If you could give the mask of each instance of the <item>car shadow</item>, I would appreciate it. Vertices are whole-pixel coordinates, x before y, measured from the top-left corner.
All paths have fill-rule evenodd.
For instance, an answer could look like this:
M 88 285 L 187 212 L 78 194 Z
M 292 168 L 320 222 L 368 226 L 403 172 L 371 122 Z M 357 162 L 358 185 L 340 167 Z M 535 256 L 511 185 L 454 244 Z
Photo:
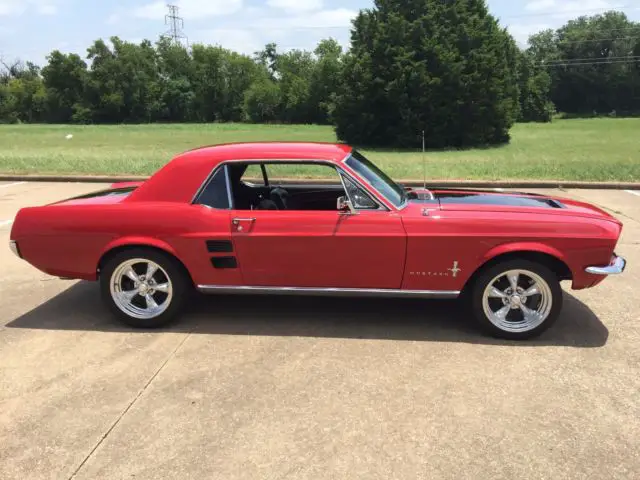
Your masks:
M 583 348 L 595 348 L 606 345 L 609 331 L 589 308 L 570 294 L 565 293 L 565 305 L 562 316 L 554 327 L 535 340 L 524 342 L 512 342 L 490 338 L 480 332 L 460 302 L 439 300 L 364 298 L 340 298 L 227 295 L 213 296 L 195 295 L 191 297 L 185 313 L 179 321 L 169 327 L 153 331 L 166 332 L 191 332 L 196 334 L 312 337 L 447 342 L 461 342 L 477 344 L 531 346 L 567 346 Z M 100 301 L 97 285 L 87 282 L 79 282 L 50 300 L 7 324 L 7 328 L 118 332 L 148 332 L 127 327 L 113 318 Z

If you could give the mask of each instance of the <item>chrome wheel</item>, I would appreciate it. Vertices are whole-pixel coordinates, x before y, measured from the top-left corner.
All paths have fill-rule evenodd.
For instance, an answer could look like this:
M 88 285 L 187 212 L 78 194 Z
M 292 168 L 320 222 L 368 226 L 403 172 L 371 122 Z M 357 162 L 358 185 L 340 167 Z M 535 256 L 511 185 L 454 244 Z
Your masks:
M 482 298 L 483 309 L 487 318 L 491 323 L 502 331 L 518 333 L 526 332 L 536 329 L 548 318 L 552 310 L 553 302 L 553 296 L 551 288 L 541 276 L 533 272 L 526 270 L 517 269 L 504 272 L 492 279 L 484 290 Z
M 116 267 L 110 279 L 110 292 L 115 305 L 126 314 L 132 317 L 140 319 L 152 319 L 164 313 L 171 303 L 173 296 L 173 288 L 171 280 L 166 271 L 158 264 L 148 259 L 136 258 L 125 261 Z

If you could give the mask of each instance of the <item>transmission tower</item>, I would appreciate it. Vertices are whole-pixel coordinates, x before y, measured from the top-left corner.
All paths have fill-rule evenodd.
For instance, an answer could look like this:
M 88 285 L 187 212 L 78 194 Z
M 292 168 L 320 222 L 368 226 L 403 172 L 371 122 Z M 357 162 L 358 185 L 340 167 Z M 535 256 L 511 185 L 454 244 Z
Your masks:
M 172 39 L 173 42 L 177 44 L 182 44 L 183 40 L 188 45 L 188 37 L 183 33 L 184 23 L 183 18 L 179 16 L 179 7 L 177 6 L 168 4 L 167 6 L 169 13 L 165 17 L 165 25 L 169 25 L 169 30 L 163 35 Z

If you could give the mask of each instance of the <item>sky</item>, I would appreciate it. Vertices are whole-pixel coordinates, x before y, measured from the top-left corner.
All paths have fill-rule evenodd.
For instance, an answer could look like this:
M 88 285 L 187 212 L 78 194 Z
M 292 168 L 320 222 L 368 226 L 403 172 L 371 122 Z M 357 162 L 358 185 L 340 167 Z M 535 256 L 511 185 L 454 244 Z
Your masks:
M 48 53 L 55 49 L 80 54 L 84 59 L 88 46 L 97 38 L 107 38 L 116 35 L 125 40 L 137 42 L 146 38 L 154 41 L 169 28 L 165 26 L 166 0 L 0 0 L 0 57 L 5 61 L 19 59 L 43 65 Z M 184 19 L 184 32 L 191 43 L 219 44 L 226 48 L 250 54 L 260 49 L 268 42 L 275 41 L 281 50 L 296 48 L 312 50 L 320 39 L 332 37 L 348 47 L 351 21 L 359 9 L 372 7 L 374 0 L 172 0 L 180 9 L 180 14 Z M 630 18 L 640 21 L 640 0 L 488 0 L 489 9 L 511 32 L 520 44 L 525 45 L 529 35 L 546 28 L 557 28 L 571 18 L 585 14 L 592 15 L 614 8 L 626 12 Z

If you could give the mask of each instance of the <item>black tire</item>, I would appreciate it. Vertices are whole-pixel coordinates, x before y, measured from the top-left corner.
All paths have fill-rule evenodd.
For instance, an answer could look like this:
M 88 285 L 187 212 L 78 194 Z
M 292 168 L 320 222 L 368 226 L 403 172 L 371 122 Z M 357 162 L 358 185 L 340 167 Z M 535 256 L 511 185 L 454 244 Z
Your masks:
M 122 322 L 134 328 L 154 329 L 166 326 L 177 318 L 182 311 L 186 299 L 191 290 L 191 281 L 183 266 L 172 256 L 157 250 L 146 248 L 131 248 L 117 253 L 109 258 L 103 266 L 100 273 L 100 287 L 102 299 L 114 315 Z M 162 312 L 151 318 L 140 318 L 124 311 L 116 302 L 112 294 L 111 281 L 114 273 L 122 264 L 135 259 L 149 260 L 160 266 L 161 278 L 167 277 L 171 286 L 172 292 L 170 299 L 166 297 L 168 304 Z
M 474 316 L 481 328 L 491 336 L 502 339 L 515 340 L 525 340 L 535 338 L 551 327 L 557 320 L 562 309 L 563 299 L 563 292 L 557 276 L 548 268 L 544 265 L 526 260 L 513 259 L 501 262 L 482 271 L 473 283 L 468 300 Z M 494 280 L 500 275 L 513 270 L 518 270 L 535 274 L 545 282 L 549 288 L 551 303 L 549 312 L 542 322 L 534 328 L 517 331 L 502 328 L 491 321 L 485 311 L 484 297 L 485 291 Z M 496 309 L 507 307 L 500 307 L 500 303 L 510 301 L 499 298 L 491 298 L 489 306 L 497 304 Z M 542 302 L 542 295 L 526 298 L 525 301 L 531 301 L 530 306 L 535 306 L 535 302 Z M 506 314 L 518 319 L 518 315 L 522 315 L 524 321 L 524 315 L 515 307 L 516 312 Z M 521 276 L 525 283 L 529 278 L 526 274 Z M 506 278 L 498 281 L 502 282 L 506 281 L 509 288 L 508 280 Z

